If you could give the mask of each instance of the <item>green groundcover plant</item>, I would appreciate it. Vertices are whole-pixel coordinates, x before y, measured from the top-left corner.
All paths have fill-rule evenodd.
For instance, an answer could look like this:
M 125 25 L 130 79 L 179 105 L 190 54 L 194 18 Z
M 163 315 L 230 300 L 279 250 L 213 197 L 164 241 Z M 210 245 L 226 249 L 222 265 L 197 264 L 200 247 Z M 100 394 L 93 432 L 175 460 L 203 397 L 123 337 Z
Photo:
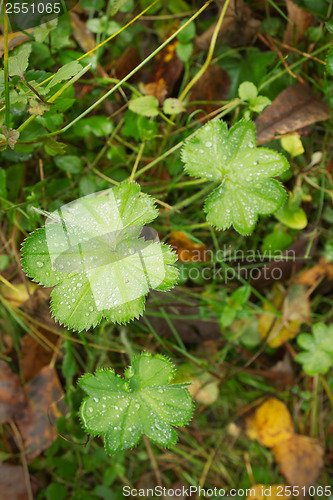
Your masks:
M 105 435 L 105 448 L 107 453 L 112 454 L 118 451 L 131 448 L 136 445 L 144 434 L 157 444 L 166 447 L 174 445 L 177 440 L 177 435 L 173 427 L 180 427 L 185 425 L 191 420 L 193 409 L 193 401 L 187 389 L 187 383 L 177 384 L 170 384 L 175 375 L 175 370 L 172 364 L 164 355 L 153 355 L 144 352 L 134 358 L 131 365 L 125 370 L 123 379 L 111 369 L 103 369 L 96 371 L 94 375 L 89 373 L 84 375 L 79 381 L 79 386 L 89 395 L 82 403 L 80 410 L 80 417 L 83 426 L 88 433 L 94 436 Z
M 47 219 L 45 226 L 30 234 L 22 245 L 22 266 L 27 275 L 40 284 L 54 288 L 51 294 L 51 308 L 53 317 L 67 327 L 80 332 L 96 326 L 103 318 L 115 323 L 126 323 L 142 315 L 149 290 L 168 291 L 176 284 L 178 276 L 175 254 L 170 247 L 154 238 L 145 238 L 143 227 L 159 215 L 152 198 L 142 193 L 137 183 L 125 181 L 112 189 L 79 199 L 52 213 L 45 212 Z M 250 120 L 242 119 L 228 131 L 225 121 L 213 120 L 202 127 L 195 135 L 185 142 L 181 155 L 189 174 L 219 183 L 207 199 L 204 207 L 207 214 L 207 221 L 218 229 L 227 229 L 232 226 L 245 236 L 253 231 L 259 214 L 267 215 L 277 211 L 286 201 L 286 191 L 280 182 L 274 178 L 289 169 L 288 161 L 280 154 L 267 148 L 257 148 L 254 125 Z M 135 446 L 143 433 L 158 444 L 166 447 L 176 444 L 177 436 L 173 427 L 185 426 L 192 417 L 193 403 L 185 384 L 168 385 L 174 376 L 174 368 L 167 358 L 144 353 L 134 359 L 122 378 L 111 369 L 98 370 L 94 375 L 89 373 L 80 378 L 79 385 L 89 396 L 82 403 L 80 414 L 83 427 L 91 435 L 105 435 L 105 449 L 109 454 Z

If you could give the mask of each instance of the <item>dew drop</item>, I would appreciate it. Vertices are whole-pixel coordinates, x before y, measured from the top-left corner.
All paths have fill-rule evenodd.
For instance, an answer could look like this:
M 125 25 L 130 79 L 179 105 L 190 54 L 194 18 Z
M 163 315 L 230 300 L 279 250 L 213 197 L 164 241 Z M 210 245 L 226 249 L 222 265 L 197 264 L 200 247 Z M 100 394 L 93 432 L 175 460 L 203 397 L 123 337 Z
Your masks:
M 38 263 L 36 263 L 38 267 L 41 267 L 39 268 L 43 267 L 44 264 L 42 262 L 38 261 L 36 262 Z

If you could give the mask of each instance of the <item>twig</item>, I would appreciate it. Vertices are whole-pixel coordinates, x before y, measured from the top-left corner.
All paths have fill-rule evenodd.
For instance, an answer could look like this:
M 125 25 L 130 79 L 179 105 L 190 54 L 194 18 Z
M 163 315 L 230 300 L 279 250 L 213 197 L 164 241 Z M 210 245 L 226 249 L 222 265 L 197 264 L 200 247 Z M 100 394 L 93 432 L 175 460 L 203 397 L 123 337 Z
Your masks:
M 13 420 L 10 420 L 9 423 L 13 431 L 18 447 L 20 451 L 20 455 L 22 463 L 28 498 L 28 500 L 33 500 L 33 496 L 30 479 L 30 476 L 27 462 L 23 443 L 22 438 L 18 429 L 16 425 Z
M 162 482 L 160 474 L 155 457 L 150 445 L 148 438 L 144 435 L 143 434 L 143 438 L 148 455 L 152 464 L 156 480 L 158 486 L 162 486 Z

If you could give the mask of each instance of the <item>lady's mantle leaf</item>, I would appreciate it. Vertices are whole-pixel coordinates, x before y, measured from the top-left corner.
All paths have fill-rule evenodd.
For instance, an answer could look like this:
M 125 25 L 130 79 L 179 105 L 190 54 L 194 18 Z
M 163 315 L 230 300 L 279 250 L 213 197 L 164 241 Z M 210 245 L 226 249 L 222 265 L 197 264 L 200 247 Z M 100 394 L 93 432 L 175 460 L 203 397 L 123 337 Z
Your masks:
M 310 375 L 314 375 L 319 373 L 326 374 L 332 365 L 333 367 L 333 325 L 327 326 L 321 323 L 319 323 L 313 326 L 313 335 L 306 334 L 302 334 L 297 337 L 297 342 L 305 351 L 298 354 L 295 360 L 303 364 L 303 368 L 306 373 Z
M 88 433 L 94 436 L 105 434 L 105 448 L 107 453 L 111 454 L 117 451 L 131 448 L 136 445 L 144 434 L 158 444 L 167 447 L 174 445 L 177 440 L 177 435 L 172 426 L 179 427 L 186 425 L 191 420 L 193 409 L 193 401 L 186 387 L 188 384 L 177 384 L 169 385 L 175 374 L 174 367 L 168 359 L 161 355 L 152 356 L 148 353 L 143 353 L 132 360 L 132 365 L 125 370 L 125 378 L 116 375 L 112 369 L 99 370 L 94 374 L 85 374 L 78 382 L 80 386 L 90 396 L 83 401 L 80 410 L 80 415 L 83 426 Z
M 79 331 L 96 325 L 104 317 L 114 322 L 123 323 L 139 317 L 144 310 L 145 296 L 151 288 L 162 291 L 166 291 L 173 287 L 178 278 L 178 271 L 173 265 L 177 259 L 170 247 L 158 241 L 157 233 L 148 228 L 143 228 L 143 224 L 151 222 L 158 214 L 153 199 L 146 195 L 140 195 L 139 184 L 126 182 L 109 191 L 82 198 L 49 215 L 46 225 L 33 233 L 24 241 L 22 249 L 22 264 L 27 275 L 45 286 L 56 286 L 51 295 L 52 315 L 62 324 Z
M 221 182 L 220 186 L 212 192 L 206 201 L 205 206 L 208 222 L 220 229 L 228 229 L 232 224 L 239 233 L 246 235 L 252 232 L 257 221 L 258 214 L 269 214 L 274 212 L 282 206 L 286 199 L 286 193 L 282 185 L 276 180 L 270 178 L 281 174 L 290 167 L 287 160 L 277 152 L 264 148 L 256 148 L 255 128 L 251 121 L 243 120 L 239 122 L 228 131 L 227 126 L 223 121 L 214 120 L 203 126 L 194 137 L 187 141 L 182 151 L 182 158 L 185 163 L 185 168 L 189 174 L 198 177 L 205 177 L 209 180 Z

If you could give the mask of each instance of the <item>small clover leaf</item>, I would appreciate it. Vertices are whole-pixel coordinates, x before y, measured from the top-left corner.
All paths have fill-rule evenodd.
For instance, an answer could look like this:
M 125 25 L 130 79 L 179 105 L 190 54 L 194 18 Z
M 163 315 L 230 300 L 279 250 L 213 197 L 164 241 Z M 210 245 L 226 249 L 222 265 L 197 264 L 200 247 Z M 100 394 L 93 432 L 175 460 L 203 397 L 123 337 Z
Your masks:
M 139 184 L 124 182 L 115 188 L 79 199 L 63 207 L 49 216 L 44 227 L 38 229 L 25 240 L 22 247 L 22 266 L 27 275 L 46 287 L 55 286 L 51 296 L 51 304 L 52 314 L 61 324 L 78 331 L 97 325 L 103 317 L 117 323 L 124 323 L 140 316 L 144 312 L 145 298 L 150 288 L 161 291 L 166 291 L 173 287 L 178 277 L 178 270 L 174 265 L 176 256 L 169 246 L 159 242 L 156 231 L 142 226 L 154 220 L 158 213 L 152 198 L 140 193 Z
M 85 374 L 78 382 L 79 386 L 89 395 L 83 402 L 80 409 L 80 415 L 83 427 L 90 434 L 94 436 L 105 435 L 105 449 L 108 454 L 131 448 L 139 443 L 142 433 L 161 446 L 169 447 L 177 443 L 177 435 L 173 427 L 185 426 L 191 419 L 193 411 L 193 401 L 186 387 L 188 383 L 169 385 L 175 374 L 175 370 L 171 362 L 165 357 L 161 355 L 153 355 L 145 352 L 134 358 L 132 364 L 124 372 L 125 378 L 122 378 L 111 369 L 98 370 L 95 374 Z
M 255 129 L 253 123 L 248 120 L 241 120 L 228 131 L 227 126 L 223 121 L 213 120 L 200 129 L 197 134 L 186 142 L 182 150 L 182 158 L 185 164 L 186 171 L 191 175 L 220 183 L 207 199 L 204 207 L 207 214 L 207 221 L 218 229 L 227 229 L 232 225 L 241 234 L 246 235 L 252 233 L 258 218 L 258 214 L 267 215 L 275 212 L 284 204 L 287 195 L 281 183 L 271 177 L 277 176 L 289 168 L 287 160 L 280 154 L 269 149 L 256 147 Z
M 297 341 L 300 347 L 306 351 L 299 353 L 296 357 L 296 361 L 302 364 L 305 372 L 310 375 L 314 375 L 319 373 L 324 374 L 333 366 L 333 325 L 327 326 L 322 323 L 318 323 L 313 326 L 313 335 L 305 334 L 301 334 L 297 337 Z

